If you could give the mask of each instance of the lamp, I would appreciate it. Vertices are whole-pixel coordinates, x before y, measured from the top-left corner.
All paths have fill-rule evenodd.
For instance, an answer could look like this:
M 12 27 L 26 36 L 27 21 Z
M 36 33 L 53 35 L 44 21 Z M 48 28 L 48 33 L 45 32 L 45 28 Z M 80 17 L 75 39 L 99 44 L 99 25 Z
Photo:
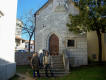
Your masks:
M 4 16 L 4 15 L 0 10 L 0 17 Z

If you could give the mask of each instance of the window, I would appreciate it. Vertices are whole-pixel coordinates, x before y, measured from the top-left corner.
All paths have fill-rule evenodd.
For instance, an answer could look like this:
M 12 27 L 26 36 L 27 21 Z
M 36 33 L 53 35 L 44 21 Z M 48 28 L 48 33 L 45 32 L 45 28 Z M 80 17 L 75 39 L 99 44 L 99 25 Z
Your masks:
M 25 45 L 25 48 L 27 48 L 27 45 Z
M 29 47 L 32 49 L 32 46 Z
M 75 40 L 68 40 L 67 43 L 67 47 L 74 47 L 75 45 Z
M 26 40 L 22 40 L 22 43 L 26 42 L 24 41 Z

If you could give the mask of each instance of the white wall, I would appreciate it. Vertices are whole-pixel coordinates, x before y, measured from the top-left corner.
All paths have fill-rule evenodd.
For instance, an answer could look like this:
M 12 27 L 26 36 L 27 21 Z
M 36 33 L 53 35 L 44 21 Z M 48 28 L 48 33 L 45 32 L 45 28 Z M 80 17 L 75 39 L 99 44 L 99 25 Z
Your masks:
M 17 0 L 0 0 L 0 9 L 3 13 L 5 15 L 1 17 L 0 20 L 0 59 L 3 59 L 12 63 L 14 62 L 14 56 L 15 42 L 15 31 L 16 27 L 15 29 L 16 25 L 16 18 L 17 4 Z
M 25 43 L 22 43 L 18 46 L 16 46 L 16 50 L 25 50 Z

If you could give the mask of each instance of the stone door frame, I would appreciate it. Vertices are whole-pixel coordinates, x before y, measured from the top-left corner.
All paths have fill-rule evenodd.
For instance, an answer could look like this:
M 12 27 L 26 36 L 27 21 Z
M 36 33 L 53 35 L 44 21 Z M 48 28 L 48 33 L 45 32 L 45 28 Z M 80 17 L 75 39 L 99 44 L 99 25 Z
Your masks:
M 49 33 L 46 39 L 46 49 L 49 50 L 49 42 L 50 36 L 54 34 L 58 37 L 59 41 L 59 53 L 60 53 L 60 38 L 58 34 L 53 32 L 52 32 L 50 33 Z M 59 54 L 58 54 L 58 55 L 59 55 Z
M 59 39 L 57 35 L 56 34 L 52 34 L 49 38 L 49 49 L 50 55 L 59 55 Z

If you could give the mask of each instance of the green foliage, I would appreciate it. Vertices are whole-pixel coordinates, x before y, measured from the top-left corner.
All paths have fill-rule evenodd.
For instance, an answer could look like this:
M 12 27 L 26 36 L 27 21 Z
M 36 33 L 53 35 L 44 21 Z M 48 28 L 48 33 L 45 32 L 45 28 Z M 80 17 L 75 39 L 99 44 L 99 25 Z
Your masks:
M 69 29 L 69 31 L 77 32 L 80 33 L 90 31 L 94 31 L 99 30 L 103 32 L 105 31 L 106 27 L 106 5 L 102 5 L 98 6 L 97 1 L 98 0 L 80 0 L 78 8 L 79 8 L 79 14 L 77 15 L 70 14 L 69 16 L 70 22 L 66 24 Z

